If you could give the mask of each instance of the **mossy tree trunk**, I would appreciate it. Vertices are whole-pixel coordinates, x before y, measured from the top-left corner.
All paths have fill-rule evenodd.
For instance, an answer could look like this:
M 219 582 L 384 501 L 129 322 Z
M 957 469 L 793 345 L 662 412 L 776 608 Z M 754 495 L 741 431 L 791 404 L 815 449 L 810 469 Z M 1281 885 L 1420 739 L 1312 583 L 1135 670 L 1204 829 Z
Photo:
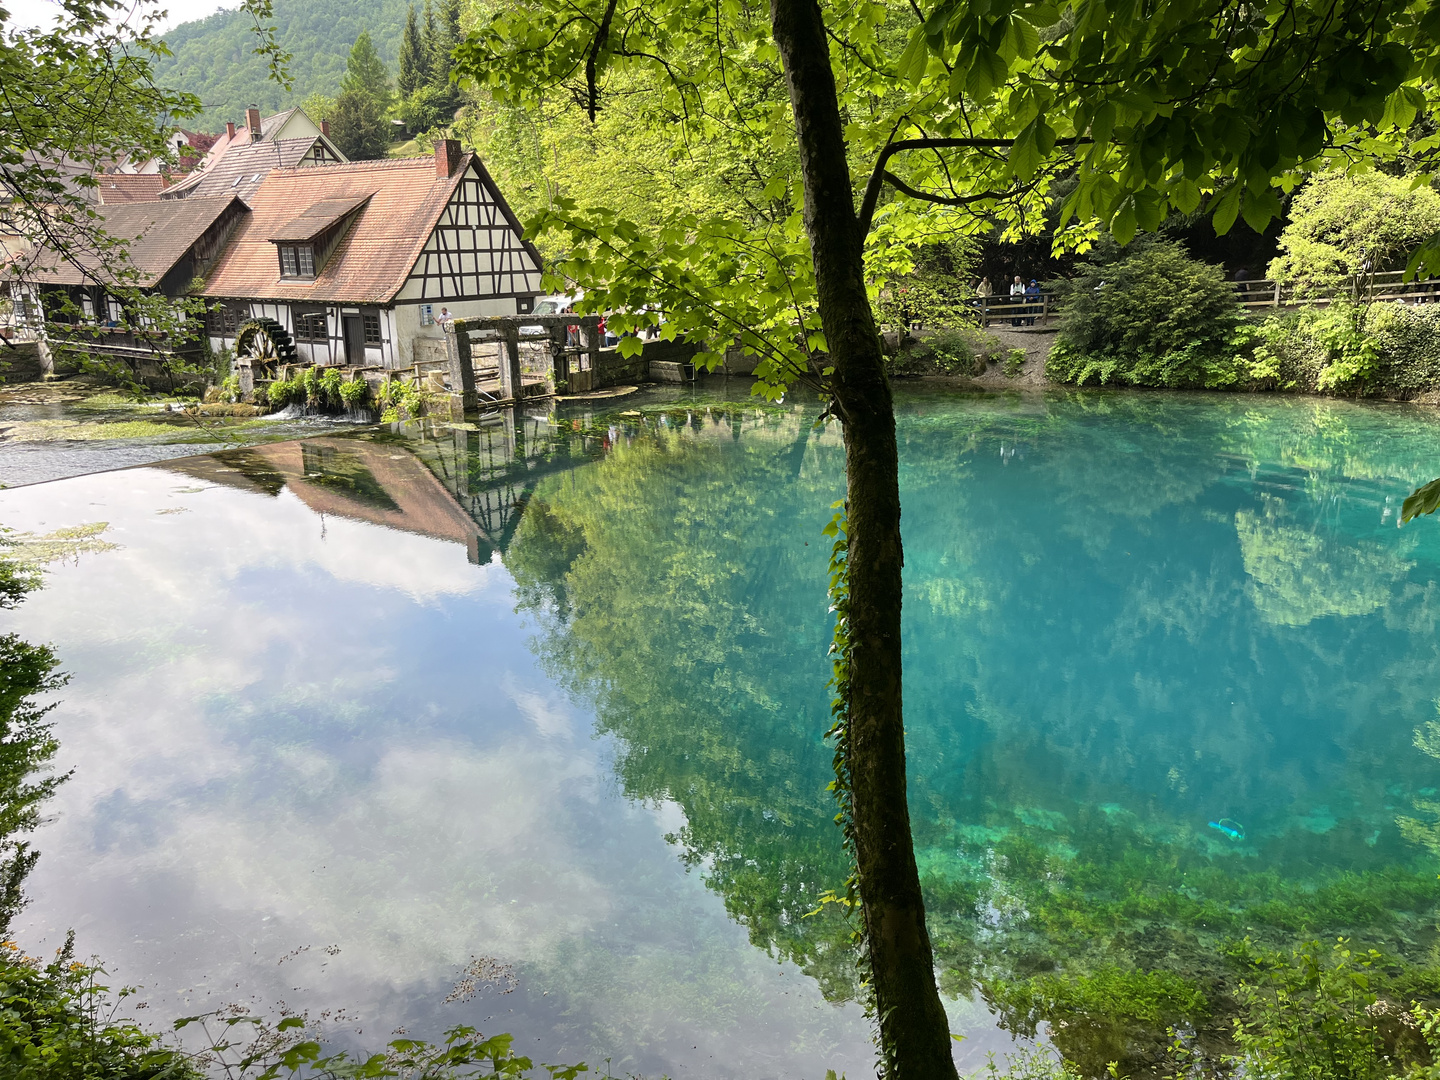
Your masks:
M 864 236 L 856 211 L 836 90 L 822 13 L 815 0 L 771 0 L 772 28 L 786 71 L 800 153 L 807 229 L 811 242 L 821 318 L 833 371 L 833 396 L 845 433 L 847 482 L 850 666 L 848 732 L 853 829 L 860 896 L 887 1074 L 894 1080 L 932 1080 L 956 1077 L 947 1018 L 938 993 L 908 814 L 902 700 L 901 610 L 903 557 L 895 418 L 877 330 L 864 281 Z

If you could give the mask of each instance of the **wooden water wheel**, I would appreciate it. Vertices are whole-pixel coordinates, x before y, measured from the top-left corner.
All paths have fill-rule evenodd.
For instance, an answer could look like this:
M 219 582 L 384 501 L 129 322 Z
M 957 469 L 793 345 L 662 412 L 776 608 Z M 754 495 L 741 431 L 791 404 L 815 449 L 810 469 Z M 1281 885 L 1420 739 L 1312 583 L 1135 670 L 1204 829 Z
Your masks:
M 254 379 L 273 378 L 277 373 L 279 364 L 294 362 L 297 357 L 292 337 L 277 320 L 266 318 L 258 318 L 247 322 L 238 330 L 236 341 L 236 358 L 250 362 Z

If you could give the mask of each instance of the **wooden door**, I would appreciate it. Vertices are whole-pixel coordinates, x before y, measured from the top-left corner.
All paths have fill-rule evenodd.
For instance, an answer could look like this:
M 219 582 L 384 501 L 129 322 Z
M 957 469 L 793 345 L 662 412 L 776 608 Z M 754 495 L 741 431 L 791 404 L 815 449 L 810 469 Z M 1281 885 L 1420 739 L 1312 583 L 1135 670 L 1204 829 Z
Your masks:
M 346 363 L 352 365 L 363 365 L 365 361 L 365 348 L 363 323 L 360 315 L 344 314 L 342 318 Z

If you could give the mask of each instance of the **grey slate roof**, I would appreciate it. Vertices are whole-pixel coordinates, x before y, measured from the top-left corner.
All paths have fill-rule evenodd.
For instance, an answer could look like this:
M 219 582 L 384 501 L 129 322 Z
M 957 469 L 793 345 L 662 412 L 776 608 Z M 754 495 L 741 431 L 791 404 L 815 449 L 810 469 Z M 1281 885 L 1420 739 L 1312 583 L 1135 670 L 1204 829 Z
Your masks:
M 161 195 L 168 200 L 234 195 L 246 200 L 257 190 L 272 168 L 296 166 L 317 140 L 313 137 L 243 144 L 229 147 L 216 163 L 183 182 L 173 185 Z

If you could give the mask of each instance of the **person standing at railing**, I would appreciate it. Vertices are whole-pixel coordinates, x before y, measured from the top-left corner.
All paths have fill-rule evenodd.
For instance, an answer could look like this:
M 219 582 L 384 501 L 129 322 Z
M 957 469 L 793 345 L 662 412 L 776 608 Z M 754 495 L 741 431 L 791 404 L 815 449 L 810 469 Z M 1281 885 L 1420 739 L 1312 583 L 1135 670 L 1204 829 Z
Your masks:
M 975 289 L 976 300 L 975 305 L 980 310 L 982 327 L 988 325 L 988 302 L 993 293 L 993 288 L 987 275 L 980 279 Z
M 1248 285 L 1248 269 L 1242 266 L 1236 270 L 1232 279 L 1235 283 L 1236 291 L 1243 303 L 1248 297 L 1249 290 Z
M 1037 279 L 1031 279 L 1024 293 L 1027 300 L 1032 300 L 1037 302 L 1027 307 L 1026 325 L 1031 326 L 1035 324 L 1035 316 L 1040 312 L 1041 308 L 1038 302 L 1041 298 L 1041 291 Z
M 1015 306 L 1022 303 L 1025 295 L 1025 286 L 1020 275 L 1016 274 L 1010 287 L 1010 293 L 1012 312 L 1012 327 L 1019 327 L 1023 324 L 1020 314 L 1025 308 Z

